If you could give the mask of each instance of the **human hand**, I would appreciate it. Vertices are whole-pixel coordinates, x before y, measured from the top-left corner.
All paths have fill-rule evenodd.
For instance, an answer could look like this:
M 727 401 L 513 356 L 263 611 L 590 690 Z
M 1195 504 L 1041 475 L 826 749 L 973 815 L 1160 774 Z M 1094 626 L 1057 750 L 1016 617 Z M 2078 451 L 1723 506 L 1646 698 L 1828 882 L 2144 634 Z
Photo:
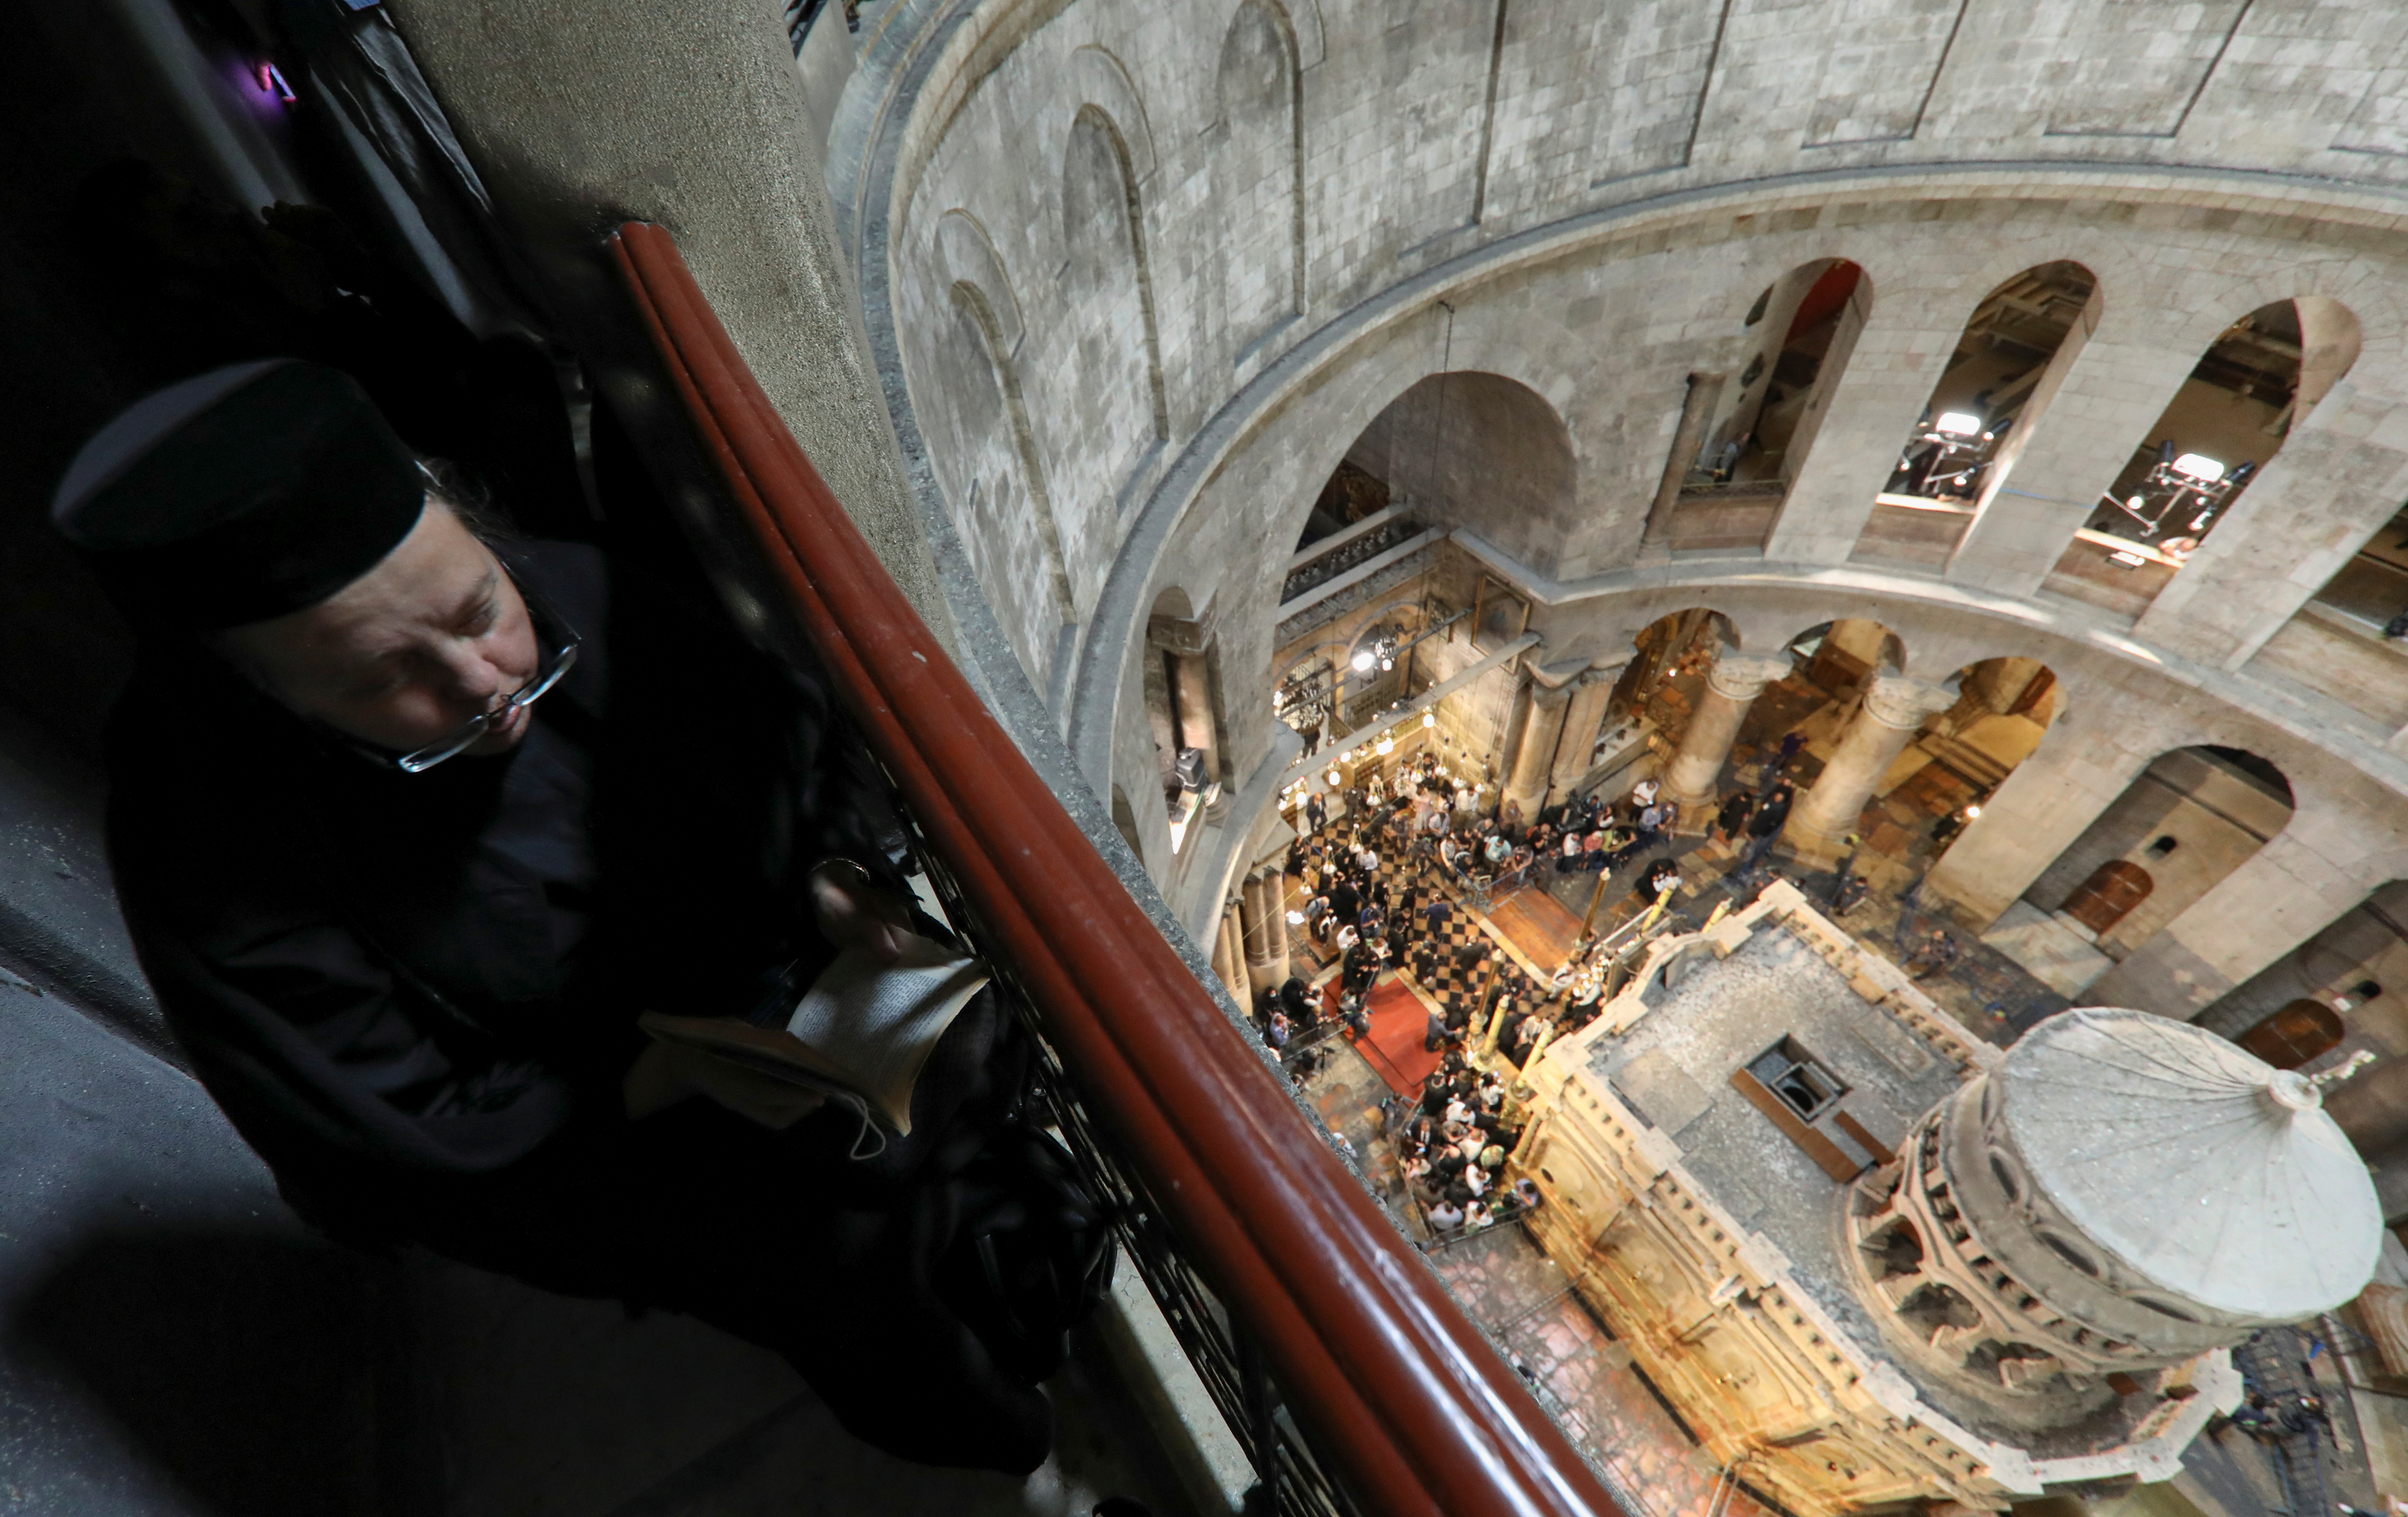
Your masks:
M 926 941 L 911 928 L 909 909 L 894 895 L 874 887 L 865 868 L 848 859 L 830 859 L 814 867 L 808 880 L 819 931 L 836 948 L 862 947 L 882 963 L 896 964 L 913 944 Z

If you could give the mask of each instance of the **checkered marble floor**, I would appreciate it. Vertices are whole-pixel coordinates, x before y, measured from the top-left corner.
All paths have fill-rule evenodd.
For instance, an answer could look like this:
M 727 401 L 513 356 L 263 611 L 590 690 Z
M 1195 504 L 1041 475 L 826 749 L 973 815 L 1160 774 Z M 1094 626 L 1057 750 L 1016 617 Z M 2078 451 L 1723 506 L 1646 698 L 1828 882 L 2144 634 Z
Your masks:
M 1390 967 L 1406 974 L 1449 1015 L 1474 1010 L 1485 991 L 1493 964 L 1512 963 L 1497 934 L 1484 930 L 1481 918 L 1468 904 L 1468 892 L 1433 860 L 1425 864 L 1383 837 L 1374 850 L 1381 859 L 1376 878 L 1387 887 L 1387 929 L 1392 949 Z M 1453 913 L 1433 935 L 1423 912 L 1441 895 L 1453 905 Z M 1477 940 L 1488 943 L 1489 957 L 1465 969 L 1458 962 L 1462 949 Z M 1342 845 L 1344 829 L 1334 825 L 1318 836 L 1333 850 Z M 1313 957 L 1328 971 L 1338 963 L 1334 951 L 1326 953 L 1316 944 Z M 1421 972 L 1425 949 L 1429 954 L 1429 973 Z

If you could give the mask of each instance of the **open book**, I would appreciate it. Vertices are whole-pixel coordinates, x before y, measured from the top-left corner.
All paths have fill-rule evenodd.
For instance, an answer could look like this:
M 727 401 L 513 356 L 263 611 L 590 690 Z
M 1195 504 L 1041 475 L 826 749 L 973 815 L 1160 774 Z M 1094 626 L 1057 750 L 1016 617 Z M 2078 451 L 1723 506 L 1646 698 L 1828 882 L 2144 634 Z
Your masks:
M 939 1038 L 990 975 L 984 966 L 925 938 L 912 937 L 900 959 L 889 965 L 859 947 L 844 950 L 805 994 L 783 1027 L 760 1027 L 740 1020 L 644 1013 L 638 1024 L 657 1041 L 671 1048 L 704 1053 L 801 1092 L 813 1093 L 860 1109 L 897 1135 L 910 1135 L 911 1097 L 918 1077 Z M 769 1125 L 784 1126 L 808 1108 L 780 1102 L 780 1118 L 755 1115 Z M 724 1090 L 700 1083 L 724 1104 L 738 1105 Z

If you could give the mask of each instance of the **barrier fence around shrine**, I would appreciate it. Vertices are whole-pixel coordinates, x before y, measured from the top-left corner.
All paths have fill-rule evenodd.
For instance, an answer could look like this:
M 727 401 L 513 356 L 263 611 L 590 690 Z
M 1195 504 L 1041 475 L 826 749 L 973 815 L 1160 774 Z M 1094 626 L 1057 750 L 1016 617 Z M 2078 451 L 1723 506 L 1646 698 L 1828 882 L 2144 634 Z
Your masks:
M 1398 1231 L 1240 1029 L 1207 993 L 983 704 L 868 547 L 767 398 L 663 227 L 629 222 L 609 241 L 618 268 L 690 424 L 792 617 L 888 775 L 941 896 L 1045 1046 L 1053 1112 L 1092 1181 L 1119 1205 L 1122 1242 L 1251 1461 L 1273 1510 L 1295 1513 L 1358 1511 L 1382 1517 L 1563 1517 L 1626 1510 Z

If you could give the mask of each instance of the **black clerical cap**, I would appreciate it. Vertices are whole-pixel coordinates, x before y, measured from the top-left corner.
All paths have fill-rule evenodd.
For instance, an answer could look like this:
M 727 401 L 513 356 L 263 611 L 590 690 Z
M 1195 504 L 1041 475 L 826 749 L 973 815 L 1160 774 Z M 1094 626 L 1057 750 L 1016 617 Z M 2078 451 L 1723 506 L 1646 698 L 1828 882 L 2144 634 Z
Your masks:
M 214 631 L 299 610 L 329 597 L 379 564 L 413 528 L 424 505 L 428 478 L 357 382 L 336 369 L 295 360 L 268 360 L 222 367 L 155 393 L 128 408 L 93 436 L 77 455 L 53 497 L 53 522 L 84 554 L 128 613 L 146 624 Z

